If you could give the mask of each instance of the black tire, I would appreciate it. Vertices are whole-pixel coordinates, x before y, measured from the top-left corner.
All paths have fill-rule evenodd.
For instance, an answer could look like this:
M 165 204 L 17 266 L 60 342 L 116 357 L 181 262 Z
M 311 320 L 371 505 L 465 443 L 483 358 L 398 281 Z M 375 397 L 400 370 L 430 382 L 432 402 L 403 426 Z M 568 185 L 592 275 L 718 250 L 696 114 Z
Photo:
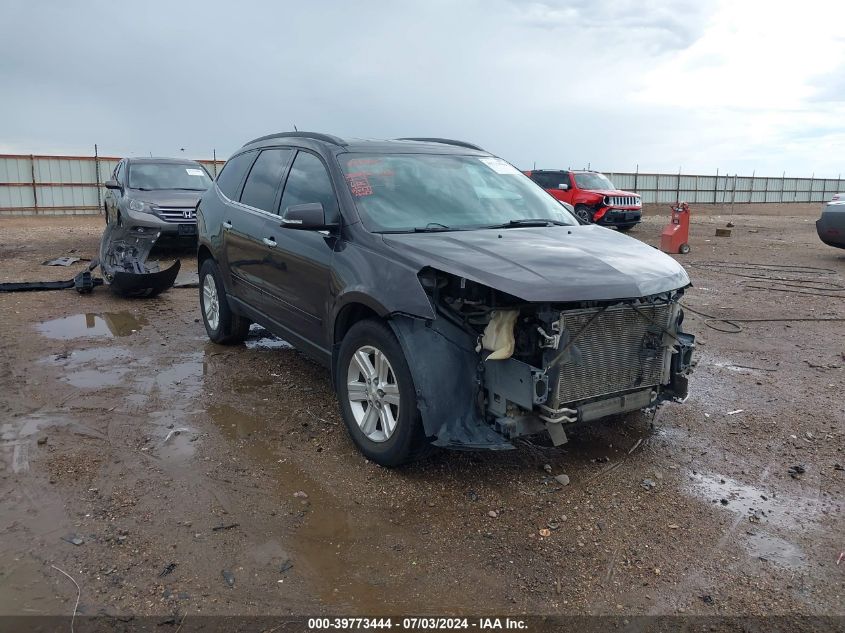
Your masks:
M 201 267 L 199 275 L 199 293 L 200 309 L 207 334 L 210 340 L 219 344 L 229 345 L 242 343 L 247 337 L 251 321 L 232 312 L 228 304 L 219 268 L 214 260 L 209 258 L 204 261 Z M 205 295 L 204 290 L 206 278 L 211 277 L 215 288 L 218 306 L 218 316 L 215 328 L 211 325 L 206 314 Z
M 593 213 L 588 206 L 580 204 L 575 206 L 574 211 L 576 216 L 582 223 L 587 224 L 593 224 Z
M 627 232 L 634 228 L 635 224 L 632 224 L 628 225 L 621 225 L 617 226 L 617 229 L 622 232 Z
M 369 459 L 385 467 L 395 467 L 422 458 L 434 450 L 425 435 L 417 404 L 415 386 L 403 350 L 390 328 L 381 321 L 366 319 L 358 322 L 348 331 L 341 344 L 338 356 L 337 377 L 337 392 L 342 415 L 348 431 L 359 450 Z M 356 422 L 349 399 L 347 374 L 353 355 L 363 346 L 374 347 L 385 355 L 393 371 L 400 398 L 399 413 L 393 433 L 384 441 L 375 441 L 367 437 Z
M 679 250 L 679 254 L 687 254 L 690 252 L 690 248 L 688 244 L 684 243 L 680 245 Z

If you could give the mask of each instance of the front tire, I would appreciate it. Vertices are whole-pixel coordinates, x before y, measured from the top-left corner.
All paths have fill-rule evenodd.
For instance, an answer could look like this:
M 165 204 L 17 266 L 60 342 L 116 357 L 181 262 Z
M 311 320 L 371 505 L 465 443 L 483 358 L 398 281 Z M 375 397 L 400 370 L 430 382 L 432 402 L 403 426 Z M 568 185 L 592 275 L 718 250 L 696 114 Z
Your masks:
M 593 224 L 593 214 L 591 210 L 585 205 L 580 204 L 576 205 L 574 211 L 576 216 L 579 220 L 585 224 Z
M 354 324 L 342 341 L 338 356 L 337 377 L 337 391 L 343 419 L 355 444 L 367 458 L 385 467 L 394 467 L 422 457 L 430 450 L 430 444 L 425 436 L 417 404 L 415 387 L 403 350 L 390 328 L 381 321 L 367 319 Z
M 242 343 L 247 337 L 250 325 L 248 320 L 232 312 L 228 304 L 219 268 L 213 259 L 207 259 L 202 264 L 199 275 L 200 305 L 203 320 L 208 337 L 213 342 L 226 345 Z

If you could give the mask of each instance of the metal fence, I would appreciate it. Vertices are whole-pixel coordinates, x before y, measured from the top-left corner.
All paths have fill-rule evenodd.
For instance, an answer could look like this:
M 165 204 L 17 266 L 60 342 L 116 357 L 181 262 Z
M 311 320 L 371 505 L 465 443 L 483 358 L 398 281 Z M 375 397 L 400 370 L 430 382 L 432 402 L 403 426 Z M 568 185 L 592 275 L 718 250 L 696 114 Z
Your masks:
M 96 214 L 101 211 L 105 183 L 120 158 L 95 155 L 86 156 L 0 155 L 0 215 Z M 823 202 L 831 199 L 832 194 L 845 191 L 842 179 L 779 177 L 724 175 L 698 175 L 615 172 L 606 174 L 618 188 L 640 193 L 644 203 L 672 203 L 680 200 L 700 204 L 787 203 Z M 200 160 L 214 177 L 225 161 L 219 160 Z
M 116 157 L 95 156 L 5 155 L 0 155 L 0 216 L 19 215 L 48 215 L 95 214 L 101 211 L 104 191 L 104 182 L 109 179 L 120 158 Z M 225 161 L 219 160 L 199 160 L 214 177 Z
M 801 203 L 829 201 L 834 194 L 845 191 L 842 179 L 799 178 L 782 176 L 776 177 L 725 175 L 695 175 L 616 172 L 606 174 L 618 189 L 640 193 L 643 203 L 672 203 L 678 201 L 709 204 L 774 203 Z

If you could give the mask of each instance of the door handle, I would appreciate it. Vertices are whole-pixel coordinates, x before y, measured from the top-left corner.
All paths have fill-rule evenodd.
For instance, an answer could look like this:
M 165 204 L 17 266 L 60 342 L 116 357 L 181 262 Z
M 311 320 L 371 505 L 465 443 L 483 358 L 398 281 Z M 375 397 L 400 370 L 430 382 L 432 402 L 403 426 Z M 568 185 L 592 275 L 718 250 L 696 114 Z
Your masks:
M 277 244 L 276 240 L 272 237 L 268 238 L 263 238 L 263 243 L 269 247 L 275 247 L 278 245 Z
M 232 228 L 233 226 L 233 224 L 231 222 L 227 220 L 222 223 L 222 226 L 224 230 L 228 230 Z

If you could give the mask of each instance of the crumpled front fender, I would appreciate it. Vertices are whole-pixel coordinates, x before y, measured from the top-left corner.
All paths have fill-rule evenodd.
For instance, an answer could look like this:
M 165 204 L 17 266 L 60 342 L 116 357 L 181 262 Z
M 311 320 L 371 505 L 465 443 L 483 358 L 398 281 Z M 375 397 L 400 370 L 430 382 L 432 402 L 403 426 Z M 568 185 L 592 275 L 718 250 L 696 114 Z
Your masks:
M 515 448 L 511 443 L 487 424 L 481 411 L 479 363 L 481 359 L 475 349 L 476 340 L 459 327 L 442 318 L 431 320 L 416 319 L 405 316 L 395 316 L 388 321 L 403 349 L 414 381 L 418 407 L 426 435 L 435 438 L 432 443 L 437 446 L 455 449 L 485 449 L 502 450 Z

